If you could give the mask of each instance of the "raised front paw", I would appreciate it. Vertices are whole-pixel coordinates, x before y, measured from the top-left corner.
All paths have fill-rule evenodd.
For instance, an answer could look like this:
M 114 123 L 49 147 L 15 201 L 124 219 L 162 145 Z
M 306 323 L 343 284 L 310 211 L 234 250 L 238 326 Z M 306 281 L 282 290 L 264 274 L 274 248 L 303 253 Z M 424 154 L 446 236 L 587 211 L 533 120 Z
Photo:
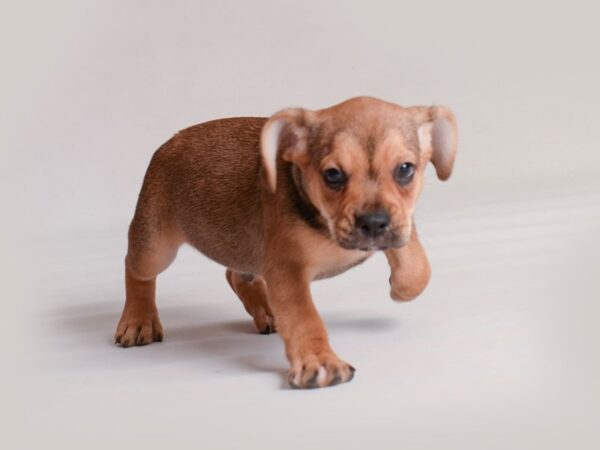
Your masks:
M 135 345 L 140 346 L 149 344 L 153 342 L 159 342 L 163 340 L 163 328 L 157 315 L 149 317 L 137 317 L 124 313 L 119 322 L 115 335 L 115 343 L 120 345 L 125 348 L 130 347 Z
M 329 352 L 318 354 L 311 354 L 295 359 L 289 372 L 288 382 L 292 388 L 315 388 L 331 386 L 352 380 L 354 376 L 355 368 L 337 357 L 334 353 Z

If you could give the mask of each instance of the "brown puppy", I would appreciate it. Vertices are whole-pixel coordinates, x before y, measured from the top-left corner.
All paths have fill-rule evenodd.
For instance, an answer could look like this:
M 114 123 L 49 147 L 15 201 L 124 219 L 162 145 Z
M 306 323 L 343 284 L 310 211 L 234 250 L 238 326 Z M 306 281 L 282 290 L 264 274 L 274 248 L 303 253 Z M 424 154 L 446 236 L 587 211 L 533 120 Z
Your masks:
M 230 118 L 199 124 L 179 132 L 154 154 L 144 179 L 135 214 L 129 230 L 129 245 L 126 260 L 126 303 L 114 339 L 124 347 L 148 344 L 164 337 L 155 302 L 155 277 L 169 266 L 182 243 L 187 243 L 228 268 L 225 277 L 262 334 L 277 330 L 285 341 L 287 356 L 290 362 L 289 383 L 294 387 L 321 387 L 351 380 L 355 369 L 337 356 L 329 346 L 327 333 L 310 296 L 310 281 L 336 275 L 366 260 L 376 250 L 384 250 L 391 268 L 391 298 L 408 301 L 422 292 L 430 279 L 430 267 L 413 222 L 414 205 L 421 190 L 426 164 L 431 160 L 441 180 L 450 177 L 456 152 L 457 132 L 454 115 L 444 107 L 403 107 L 372 98 L 358 97 L 324 110 L 286 109 L 268 118 Z

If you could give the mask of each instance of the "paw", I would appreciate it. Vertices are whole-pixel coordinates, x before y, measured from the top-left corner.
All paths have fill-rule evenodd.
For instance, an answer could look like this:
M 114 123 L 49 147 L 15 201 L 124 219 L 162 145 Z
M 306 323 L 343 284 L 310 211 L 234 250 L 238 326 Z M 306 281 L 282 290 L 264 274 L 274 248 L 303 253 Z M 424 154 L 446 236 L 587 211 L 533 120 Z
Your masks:
M 115 344 L 119 344 L 124 348 L 130 347 L 135 345 L 140 346 L 147 345 L 153 342 L 161 342 L 164 336 L 162 326 L 157 316 L 149 319 L 131 318 L 123 315 L 118 325 L 115 335 Z
M 276 328 L 275 321 L 274 317 L 266 312 L 263 307 L 260 307 L 255 309 L 252 313 L 253 321 L 256 328 L 259 332 L 261 334 L 267 335 L 276 332 Z
M 276 332 L 275 321 L 266 300 L 268 296 L 264 279 L 253 275 L 237 272 L 227 269 L 226 274 L 226 278 L 230 286 L 234 292 L 242 302 L 246 311 L 252 316 L 256 329 L 262 334 L 270 334 Z
M 349 364 L 341 360 L 334 353 L 325 353 L 320 355 L 311 354 L 295 361 L 290 369 L 288 379 L 289 383 L 292 388 L 314 388 L 331 386 L 352 380 L 354 376 L 355 368 Z
M 394 301 L 403 302 L 407 302 L 413 300 L 418 297 L 425 288 L 427 283 L 423 283 L 419 284 L 415 283 L 412 284 L 408 283 L 404 279 L 404 285 L 396 281 L 390 276 L 389 280 L 390 288 L 390 296 Z

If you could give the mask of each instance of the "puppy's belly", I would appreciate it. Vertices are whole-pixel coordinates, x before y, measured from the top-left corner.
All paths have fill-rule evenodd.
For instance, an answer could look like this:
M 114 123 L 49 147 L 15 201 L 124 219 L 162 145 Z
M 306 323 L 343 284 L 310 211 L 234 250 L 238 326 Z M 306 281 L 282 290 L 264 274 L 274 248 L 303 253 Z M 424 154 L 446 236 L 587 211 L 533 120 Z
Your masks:
M 214 261 L 226 267 L 242 272 L 256 274 L 260 273 L 262 256 L 261 252 L 262 244 L 256 240 L 256 236 L 248 237 L 241 233 L 237 235 L 222 234 L 212 230 L 205 228 L 201 230 L 186 230 L 187 242 L 203 254 Z

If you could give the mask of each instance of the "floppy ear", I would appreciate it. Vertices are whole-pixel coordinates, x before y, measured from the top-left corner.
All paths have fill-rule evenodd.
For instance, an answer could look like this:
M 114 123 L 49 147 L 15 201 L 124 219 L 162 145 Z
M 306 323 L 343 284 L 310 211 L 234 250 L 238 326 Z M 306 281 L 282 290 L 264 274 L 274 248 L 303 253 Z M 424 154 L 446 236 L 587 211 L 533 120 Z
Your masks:
M 453 114 L 448 108 L 441 106 L 432 106 L 430 107 L 420 107 L 410 108 L 419 126 L 418 131 L 419 144 L 422 151 L 427 152 L 431 151 L 431 161 L 435 167 L 437 175 L 440 180 L 447 180 L 451 175 L 457 150 L 458 132 L 456 120 Z
M 275 193 L 276 187 L 276 181 L 277 177 L 276 172 L 278 155 L 281 154 L 283 159 L 299 164 L 306 155 L 307 145 L 306 141 L 307 135 L 307 127 L 305 123 L 305 111 L 301 109 L 286 109 L 275 114 L 266 122 L 262 129 L 260 138 L 262 163 L 270 190 Z

